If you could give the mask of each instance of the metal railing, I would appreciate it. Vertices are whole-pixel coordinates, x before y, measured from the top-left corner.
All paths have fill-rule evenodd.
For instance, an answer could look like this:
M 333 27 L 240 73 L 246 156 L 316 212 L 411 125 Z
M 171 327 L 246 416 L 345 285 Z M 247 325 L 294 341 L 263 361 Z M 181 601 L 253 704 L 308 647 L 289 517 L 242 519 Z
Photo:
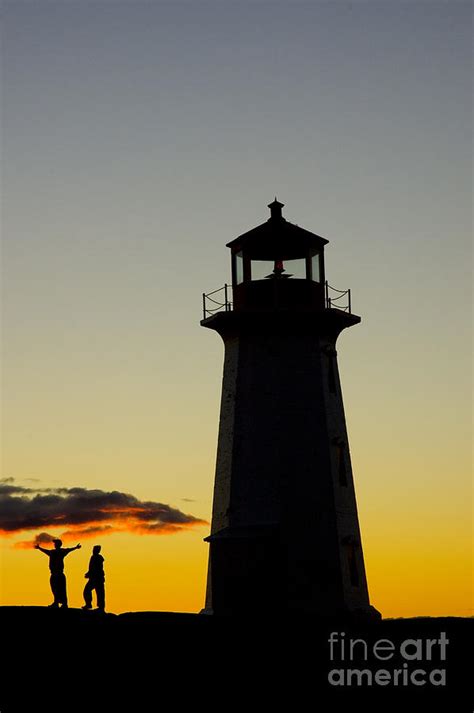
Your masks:
M 227 312 L 232 311 L 233 307 L 232 292 L 232 285 L 225 284 L 224 286 L 207 294 L 203 292 L 202 297 L 203 319 L 210 317 L 217 313 L 222 311 Z M 325 285 L 325 305 L 327 309 L 337 309 L 351 314 L 351 289 L 339 290 L 330 286 L 326 280 Z
M 203 320 L 211 316 L 218 312 L 223 311 L 227 312 L 232 311 L 232 302 L 230 298 L 232 294 L 232 287 L 226 283 L 223 287 L 208 293 L 203 293 L 202 297 L 203 311 Z
M 351 314 L 351 289 L 343 290 L 339 290 L 330 286 L 326 280 L 325 285 L 325 291 L 326 307 L 329 309 L 338 309 L 347 312 Z

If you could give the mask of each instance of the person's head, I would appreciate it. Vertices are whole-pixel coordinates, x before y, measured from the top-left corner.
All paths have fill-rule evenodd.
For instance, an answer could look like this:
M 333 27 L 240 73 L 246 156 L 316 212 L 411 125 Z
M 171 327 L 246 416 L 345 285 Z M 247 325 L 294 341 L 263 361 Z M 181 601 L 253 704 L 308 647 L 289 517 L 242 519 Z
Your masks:
M 60 549 L 62 545 L 62 541 L 59 539 L 54 539 L 53 542 L 55 549 Z
M 101 546 L 99 545 L 95 545 L 93 548 L 93 554 L 99 554 L 101 550 Z

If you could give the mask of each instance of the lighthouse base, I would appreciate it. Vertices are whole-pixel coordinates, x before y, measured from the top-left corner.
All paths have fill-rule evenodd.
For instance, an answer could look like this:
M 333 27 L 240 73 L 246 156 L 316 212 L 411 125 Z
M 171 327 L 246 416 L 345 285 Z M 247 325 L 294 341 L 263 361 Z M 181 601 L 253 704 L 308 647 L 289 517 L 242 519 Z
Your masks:
M 364 626 L 382 621 L 382 615 L 374 606 L 370 605 L 367 609 L 350 610 L 346 610 L 338 612 L 331 611 L 326 613 L 322 612 L 317 612 L 319 613 L 288 609 L 277 614 L 281 618 L 296 617 L 309 615 L 312 622 L 328 623 L 333 622 L 341 625 L 345 624 L 350 625 Z M 199 615 L 215 617 L 231 617 L 238 618 L 247 617 L 251 619 L 256 619 L 265 620 L 269 618 L 275 619 L 274 612 L 252 610 L 252 611 L 245 610 L 223 613 L 215 613 L 212 608 L 204 608 L 199 611 Z
M 310 557 L 295 558 L 293 543 L 282 528 L 276 524 L 245 526 L 226 528 L 209 536 L 206 541 L 210 543 L 210 553 L 206 604 L 201 613 L 219 616 L 262 618 L 288 616 L 286 615 L 307 616 L 314 620 L 331 618 L 361 623 L 380 620 L 382 616 L 369 602 L 366 590 L 359 592 L 356 601 L 344 584 L 340 569 L 323 560 L 321 551 L 314 551 Z

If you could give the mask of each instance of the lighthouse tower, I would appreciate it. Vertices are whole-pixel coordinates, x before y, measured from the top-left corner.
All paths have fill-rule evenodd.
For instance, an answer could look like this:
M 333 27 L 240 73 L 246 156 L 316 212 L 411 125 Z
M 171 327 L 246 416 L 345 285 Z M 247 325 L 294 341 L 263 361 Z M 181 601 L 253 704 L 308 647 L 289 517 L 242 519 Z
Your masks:
M 202 296 L 204 313 L 201 325 L 218 333 L 224 342 L 225 352 L 211 532 L 207 590 L 205 610 L 215 614 L 234 615 L 292 611 L 323 615 L 359 613 L 378 615 L 369 602 L 351 463 L 337 362 L 336 341 L 342 330 L 359 323 L 361 318 L 351 313 L 350 291 L 332 291 L 325 279 L 324 247 L 329 241 L 286 220 L 282 215 L 283 204 L 276 200 L 270 204 L 270 219 L 228 243 L 232 264 L 232 285 Z

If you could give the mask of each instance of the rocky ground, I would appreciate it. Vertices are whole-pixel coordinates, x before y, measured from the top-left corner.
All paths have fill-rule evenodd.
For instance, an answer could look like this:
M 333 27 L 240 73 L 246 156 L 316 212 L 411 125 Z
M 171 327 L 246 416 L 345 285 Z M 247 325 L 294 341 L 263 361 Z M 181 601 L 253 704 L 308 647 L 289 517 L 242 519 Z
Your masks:
M 379 711 L 387 710 L 472 712 L 474 699 L 470 697 L 472 673 L 471 643 L 474 631 L 474 619 L 448 618 L 424 618 L 389 620 L 368 624 L 300 617 L 221 619 L 204 615 L 140 612 L 117 615 L 75 609 L 59 610 L 37 607 L 0 607 L 0 625 L 3 663 L 0 690 L 0 713 L 96 711 L 183 711 L 196 708 L 212 711 L 259 708 L 298 711 Z

